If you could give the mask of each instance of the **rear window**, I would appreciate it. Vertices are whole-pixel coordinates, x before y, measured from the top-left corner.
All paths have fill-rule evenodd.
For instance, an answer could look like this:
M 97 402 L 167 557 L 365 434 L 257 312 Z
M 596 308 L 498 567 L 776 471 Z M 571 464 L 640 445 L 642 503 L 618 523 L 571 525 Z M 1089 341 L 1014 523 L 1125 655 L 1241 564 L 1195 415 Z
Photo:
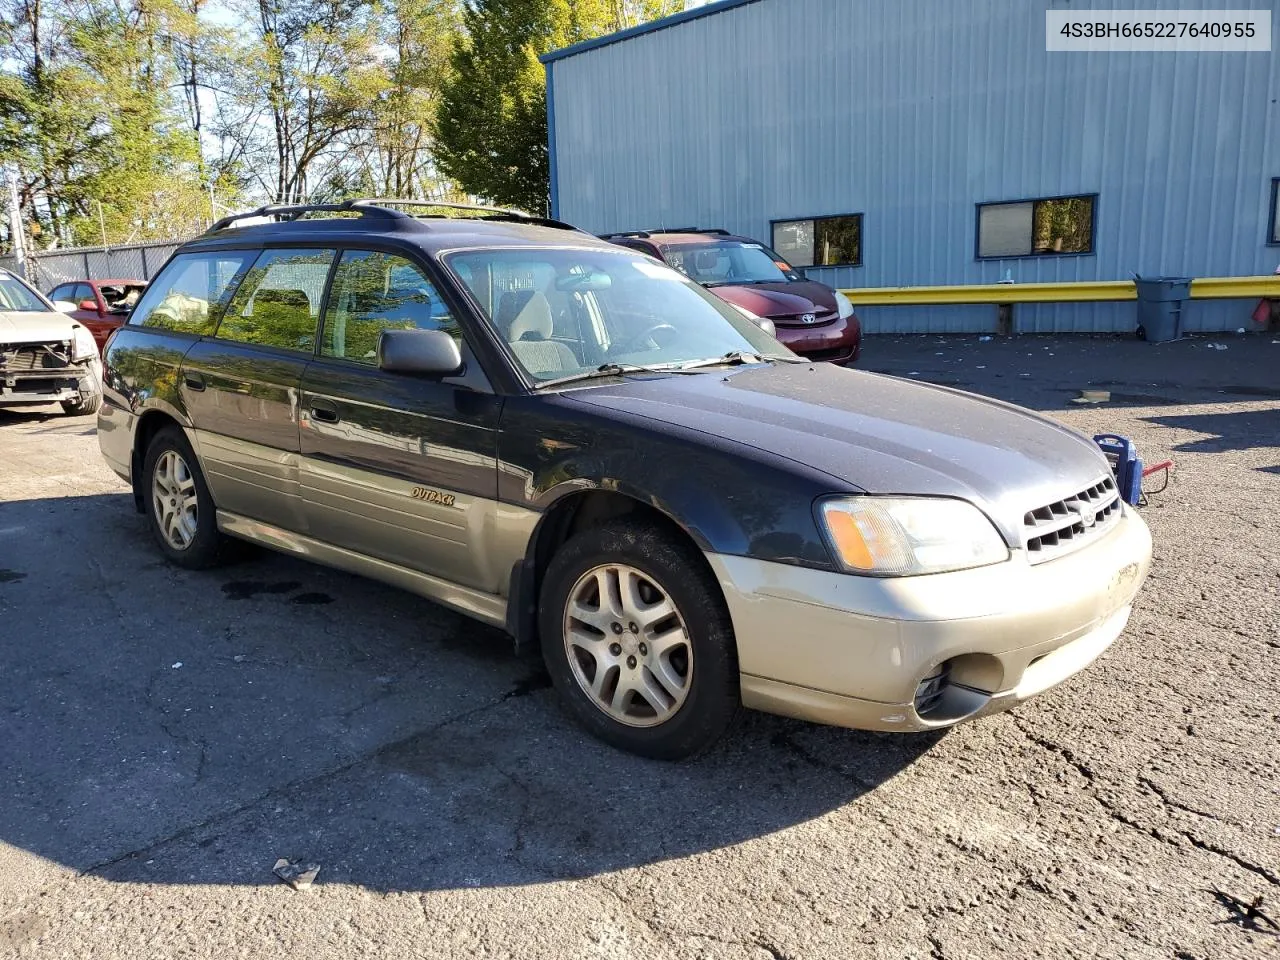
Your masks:
M 253 260 L 255 253 L 243 251 L 219 251 L 215 252 L 182 254 L 169 262 L 158 277 L 149 286 L 129 318 L 129 324 L 197 335 L 204 335 L 212 332 L 222 308 Z

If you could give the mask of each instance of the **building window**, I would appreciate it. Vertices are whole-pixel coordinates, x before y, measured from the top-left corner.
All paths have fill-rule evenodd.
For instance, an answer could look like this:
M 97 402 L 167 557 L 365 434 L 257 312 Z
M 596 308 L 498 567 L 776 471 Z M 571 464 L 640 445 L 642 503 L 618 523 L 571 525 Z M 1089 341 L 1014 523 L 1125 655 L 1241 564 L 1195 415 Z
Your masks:
M 1268 245 L 1280 245 L 1280 177 L 1273 179 L 1271 183 L 1271 204 L 1268 233 Z
M 772 221 L 772 247 L 788 262 L 798 267 L 861 266 L 861 213 L 801 219 Z
M 1016 202 L 979 204 L 977 210 L 977 254 L 978 259 L 1038 256 L 1093 254 L 1095 194 L 1029 200 Z

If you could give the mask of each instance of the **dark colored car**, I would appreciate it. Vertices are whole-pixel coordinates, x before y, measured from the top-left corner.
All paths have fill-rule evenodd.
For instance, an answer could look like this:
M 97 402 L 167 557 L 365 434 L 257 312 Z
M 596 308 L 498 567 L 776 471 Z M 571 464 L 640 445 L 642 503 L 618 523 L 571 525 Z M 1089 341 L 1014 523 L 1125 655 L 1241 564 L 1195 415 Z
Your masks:
M 146 281 L 131 279 L 97 279 L 65 282 L 53 288 L 48 295 L 51 301 L 74 304 L 76 309 L 66 312 L 91 332 L 101 352 L 109 336 L 121 325 L 146 288 Z
M 772 321 L 777 339 L 793 351 L 810 359 L 844 364 L 856 362 L 860 355 L 861 329 L 852 304 L 844 295 L 819 282 L 808 279 L 773 250 L 750 238 L 735 236 L 719 229 L 686 228 L 662 231 L 637 231 L 602 235 L 602 239 L 645 253 L 665 262 L 730 303 L 751 314 Z
M 1151 541 L 1143 521 L 1120 500 L 1107 460 L 1091 440 L 1026 410 L 964 393 L 797 358 L 739 312 L 669 266 L 553 221 L 475 208 L 463 219 L 408 215 L 405 201 L 348 201 L 341 204 L 254 210 L 285 221 L 237 228 L 230 217 L 176 252 L 108 345 L 106 390 L 97 433 L 105 460 L 129 482 L 161 552 L 175 564 L 200 569 L 221 559 L 225 537 L 239 538 L 406 588 L 538 645 L 566 707 L 589 730 L 618 746 L 656 757 L 685 757 L 716 741 L 742 705 L 828 723 L 900 732 L 940 727 L 1010 707 L 1086 667 L 1120 635 L 1149 564 Z

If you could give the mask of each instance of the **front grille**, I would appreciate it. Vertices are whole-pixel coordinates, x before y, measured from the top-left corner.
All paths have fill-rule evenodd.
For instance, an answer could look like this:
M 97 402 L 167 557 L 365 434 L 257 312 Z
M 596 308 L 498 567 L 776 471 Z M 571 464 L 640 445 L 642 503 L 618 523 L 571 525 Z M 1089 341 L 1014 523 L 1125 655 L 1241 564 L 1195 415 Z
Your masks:
M 800 316 L 794 314 L 767 318 L 774 322 L 776 326 L 804 328 L 824 326 L 838 319 L 838 311 L 828 313 L 814 313 L 815 318 L 812 323 L 804 323 Z
M 69 355 L 69 344 L 60 343 L 48 344 L 0 344 L 0 370 L 7 372 L 24 372 L 37 370 L 65 368 L 69 363 L 53 351 L 59 351 L 65 356 Z
M 1026 547 L 1031 564 L 1045 562 L 1077 549 L 1109 528 L 1121 515 L 1121 503 L 1114 479 L 1109 476 L 1101 479 L 1091 486 L 1073 495 L 1027 512 L 1024 516 Z

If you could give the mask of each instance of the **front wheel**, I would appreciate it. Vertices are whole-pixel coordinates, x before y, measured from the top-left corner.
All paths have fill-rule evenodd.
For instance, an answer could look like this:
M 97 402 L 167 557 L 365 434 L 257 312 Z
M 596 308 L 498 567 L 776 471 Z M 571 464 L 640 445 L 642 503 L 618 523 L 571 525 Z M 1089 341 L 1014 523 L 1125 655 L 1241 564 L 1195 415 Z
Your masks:
M 103 399 L 101 365 L 100 361 L 94 361 L 89 366 L 88 374 L 82 379 L 79 395 L 75 399 L 60 401 L 64 413 L 72 416 L 87 415 L 95 413 L 100 409 Z
M 738 664 L 732 626 L 719 588 L 694 547 L 647 523 L 615 522 L 577 534 L 556 553 L 546 573 L 541 593 L 540 626 L 543 655 L 558 692 L 575 718 L 593 734 L 619 748 L 658 759 L 684 759 L 711 747 L 730 726 L 739 708 Z

